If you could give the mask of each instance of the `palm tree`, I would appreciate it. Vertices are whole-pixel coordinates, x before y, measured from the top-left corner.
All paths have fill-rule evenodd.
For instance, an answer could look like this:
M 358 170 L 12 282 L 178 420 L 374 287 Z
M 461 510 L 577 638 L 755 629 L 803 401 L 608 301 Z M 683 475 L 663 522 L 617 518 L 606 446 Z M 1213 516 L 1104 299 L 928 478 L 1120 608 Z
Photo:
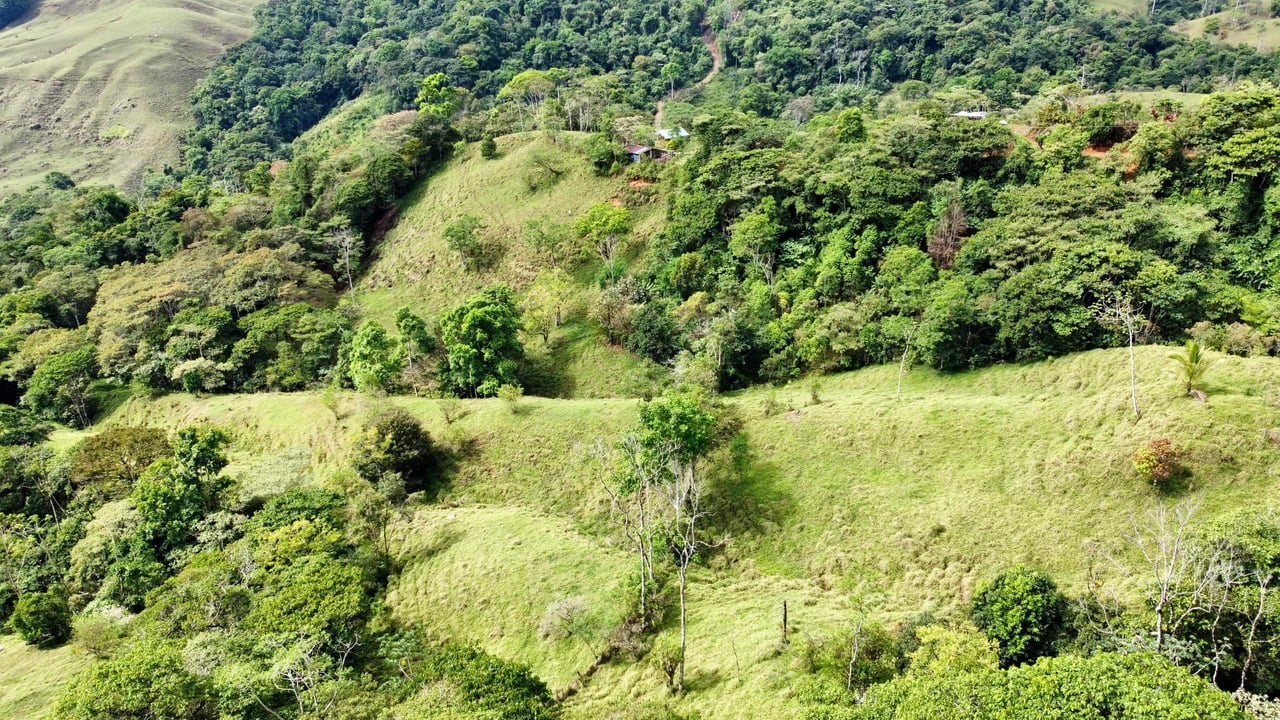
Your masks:
M 1173 361 L 1172 374 L 1185 386 L 1185 392 L 1190 393 L 1201 380 L 1212 364 L 1203 347 L 1197 341 L 1189 340 L 1185 343 L 1184 352 L 1169 353 L 1167 357 Z

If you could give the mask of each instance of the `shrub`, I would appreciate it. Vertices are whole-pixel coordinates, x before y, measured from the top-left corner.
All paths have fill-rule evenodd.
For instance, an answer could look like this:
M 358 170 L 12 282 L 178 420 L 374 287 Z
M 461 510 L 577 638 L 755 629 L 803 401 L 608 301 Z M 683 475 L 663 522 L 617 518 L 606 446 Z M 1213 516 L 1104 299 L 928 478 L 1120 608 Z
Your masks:
M 401 478 L 405 491 L 412 492 L 424 488 L 426 465 L 430 458 L 432 447 L 431 440 L 417 419 L 405 411 L 397 408 L 391 408 L 378 413 L 366 425 L 354 444 L 352 465 L 359 475 L 376 486 L 385 481 L 389 476 L 397 475 Z
M 991 639 L 998 643 L 998 654 L 1002 668 L 1035 661 L 1039 657 L 1053 654 L 1054 644 L 1065 626 L 1067 602 L 1051 578 L 1045 573 L 1023 566 L 1017 566 L 1000 574 L 990 583 L 982 587 L 975 596 L 969 613 L 976 625 Z
M 485 159 L 493 159 L 497 157 L 498 151 L 496 142 L 491 135 L 485 135 L 480 142 L 480 154 Z
M 116 649 L 123 643 L 125 636 L 125 629 L 120 618 L 104 612 L 96 612 L 78 616 L 73 622 L 74 645 L 98 659 L 105 659 L 111 657 Z
M 93 718 L 146 718 L 150 720 L 203 720 L 216 717 L 210 690 L 206 682 L 186 671 L 180 650 L 177 645 L 151 643 L 138 646 L 120 658 L 95 664 L 75 679 L 57 703 L 55 715 L 68 720 L 89 720 Z
M 12 445 L 35 444 L 43 441 L 48 435 L 52 427 L 42 422 L 31 413 L 8 405 L 0 405 L 0 445 Z
M 499 387 L 497 395 L 508 407 L 512 414 L 518 414 L 519 410 L 519 403 L 523 396 L 523 389 L 520 385 L 510 384 L 504 384 Z
M 20 598 L 16 604 L 11 619 L 12 626 L 28 643 L 40 648 L 53 648 L 65 642 L 71 637 L 71 614 L 65 600 L 53 593 L 28 593 Z
M 341 527 L 343 523 L 342 514 L 347 503 L 343 495 L 337 492 L 315 488 L 297 488 L 289 491 L 268 501 L 261 509 L 252 516 L 250 528 L 256 530 L 274 530 L 288 526 L 301 519 L 319 520 L 332 527 Z
M 1147 446 L 1134 452 L 1131 457 L 1135 471 L 1141 479 L 1153 485 L 1157 490 L 1161 489 L 1174 477 L 1182 472 L 1184 468 L 1179 461 L 1184 453 L 1173 446 L 1168 438 L 1158 438 L 1150 441 Z

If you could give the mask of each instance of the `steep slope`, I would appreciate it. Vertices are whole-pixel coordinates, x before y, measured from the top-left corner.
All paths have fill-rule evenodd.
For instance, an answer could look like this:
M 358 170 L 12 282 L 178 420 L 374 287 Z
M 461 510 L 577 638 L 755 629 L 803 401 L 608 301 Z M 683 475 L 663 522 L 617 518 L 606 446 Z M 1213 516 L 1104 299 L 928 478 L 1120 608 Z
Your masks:
M 547 263 L 528 242 L 523 228 L 528 221 L 542 219 L 561 226 L 571 235 L 574 222 L 594 204 L 609 202 L 620 205 L 636 190 L 645 191 L 647 200 L 633 205 L 634 228 L 622 252 L 634 258 L 665 222 L 660 183 L 633 189 L 624 177 L 599 177 L 593 173 L 587 160 L 570 150 L 586 136 L 580 133 L 561 133 L 559 149 L 542 133 L 526 133 L 498 138 L 499 157 L 489 160 L 483 159 L 474 143 L 403 200 L 395 226 L 372 251 L 356 290 L 363 315 L 391 327 L 396 309 L 406 307 L 421 315 L 430 317 L 461 303 L 468 296 L 496 283 L 506 283 L 521 294 Z M 546 383 L 527 390 L 534 394 L 562 397 L 592 397 L 625 395 L 624 381 L 638 364 L 633 355 L 601 342 L 588 318 L 595 295 L 594 275 L 600 264 L 593 250 L 583 249 L 583 260 L 573 267 L 577 282 L 564 309 L 565 323 L 547 345 L 531 339 L 526 343 L 535 375 L 548 377 Z M 480 233 L 488 258 L 468 266 L 442 235 L 449 222 L 467 214 L 478 216 L 484 226 Z
M 52 169 L 66 172 L 76 180 L 128 184 L 136 181 L 145 167 L 177 163 L 178 136 L 191 123 L 188 94 L 225 48 L 249 35 L 253 25 L 251 10 L 261 0 L 209 0 L 195 3 L 175 0 L 71 0 L 67 2 L 43 2 L 31 18 L 0 31 L 0 193 L 21 189 Z

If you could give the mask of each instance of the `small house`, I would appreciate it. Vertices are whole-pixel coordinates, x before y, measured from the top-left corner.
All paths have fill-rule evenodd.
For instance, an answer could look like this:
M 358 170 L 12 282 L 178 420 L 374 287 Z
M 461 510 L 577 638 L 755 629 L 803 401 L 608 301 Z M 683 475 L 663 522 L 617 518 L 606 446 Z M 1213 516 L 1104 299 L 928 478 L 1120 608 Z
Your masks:
M 647 158 L 651 160 L 662 162 L 669 160 L 673 157 L 674 153 L 668 150 L 630 143 L 622 145 L 624 152 L 628 154 L 632 162 L 637 162 L 643 159 Z

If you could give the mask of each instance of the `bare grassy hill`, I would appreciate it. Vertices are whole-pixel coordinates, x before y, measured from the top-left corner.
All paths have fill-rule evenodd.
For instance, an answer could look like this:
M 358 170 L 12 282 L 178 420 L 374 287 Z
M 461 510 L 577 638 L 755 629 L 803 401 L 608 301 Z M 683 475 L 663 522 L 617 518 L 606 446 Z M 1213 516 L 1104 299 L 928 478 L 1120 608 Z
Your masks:
M 21 189 L 51 170 L 66 172 L 79 182 L 98 181 L 128 185 L 136 181 L 145 167 L 177 162 L 178 134 L 190 124 L 188 96 L 192 88 L 226 47 L 248 36 L 254 24 L 250 13 L 259 0 L 69 0 L 62 2 L 43 2 L 31 17 L 0 31 L 0 193 Z

